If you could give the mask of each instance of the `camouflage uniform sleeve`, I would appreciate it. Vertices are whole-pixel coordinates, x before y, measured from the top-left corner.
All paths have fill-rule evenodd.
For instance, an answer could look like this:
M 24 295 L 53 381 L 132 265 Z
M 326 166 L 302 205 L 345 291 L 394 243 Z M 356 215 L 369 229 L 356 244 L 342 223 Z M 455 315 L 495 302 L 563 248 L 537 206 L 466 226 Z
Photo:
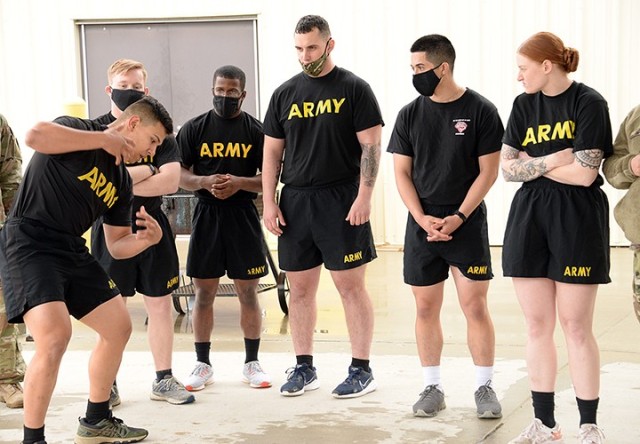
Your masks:
M 5 117 L 0 114 L 0 227 L 4 223 L 6 216 L 13 202 L 22 177 L 22 158 L 20 148 L 17 140 Z

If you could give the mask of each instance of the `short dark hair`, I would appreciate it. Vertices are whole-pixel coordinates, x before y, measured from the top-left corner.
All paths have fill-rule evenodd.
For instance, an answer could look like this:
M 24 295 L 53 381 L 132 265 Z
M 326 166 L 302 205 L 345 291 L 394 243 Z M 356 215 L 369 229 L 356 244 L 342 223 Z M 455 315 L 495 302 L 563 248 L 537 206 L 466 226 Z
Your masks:
M 160 122 L 164 128 L 167 135 L 173 134 L 173 124 L 171 116 L 163 105 L 156 99 L 150 96 L 147 95 L 126 108 L 121 117 L 125 119 L 133 115 L 139 116 L 142 122 L 146 124 L 154 124 L 154 122 Z
M 299 20 L 296 26 L 295 31 L 296 34 L 306 34 L 313 31 L 314 28 L 317 28 L 322 36 L 326 37 L 330 37 L 331 33 L 329 25 L 327 21 L 323 17 L 316 15 L 306 15 Z
M 448 63 L 452 71 L 453 71 L 456 56 L 454 47 L 451 42 L 447 37 L 437 34 L 430 34 L 422 37 L 416 40 L 411 47 L 410 53 L 425 52 L 427 60 L 436 66 L 437 66 L 444 62 Z
M 246 76 L 243 70 L 238 67 L 231 65 L 226 65 L 218 68 L 214 73 L 213 78 L 213 83 L 215 87 L 216 78 L 220 77 L 228 79 L 232 79 L 239 80 L 241 89 L 243 91 L 245 90 Z

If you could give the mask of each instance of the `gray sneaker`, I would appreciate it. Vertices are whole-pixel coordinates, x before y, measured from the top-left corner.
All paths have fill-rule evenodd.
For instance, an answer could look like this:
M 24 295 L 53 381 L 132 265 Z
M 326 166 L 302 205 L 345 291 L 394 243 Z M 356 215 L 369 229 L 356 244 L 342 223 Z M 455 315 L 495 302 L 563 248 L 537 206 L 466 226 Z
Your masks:
M 195 401 L 195 397 L 173 376 L 167 375 L 165 378 L 159 381 L 154 380 L 152 385 L 151 400 L 165 401 L 171 404 L 179 405 L 191 403 Z
M 488 381 L 485 385 L 479 387 L 474 396 L 477 407 L 477 417 L 483 419 L 496 419 L 502 417 L 502 410 L 496 394 L 490 385 L 492 381 Z
M 118 387 L 115 382 L 114 382 L 111 388 L 109 400 L 109 407 L 112 409 L 117 406 L 121 404 L 121 399 L 120 399 Z
M 420 393 L 420 397 L 413 407 L 414 416 L 421 417 L 432 417 L 436 416 L 438 412 L 446 408 L 444 397 L 444 393 L 438 389 L 436 385 L 429 385 Z
M 148 431 L 144 429 L 131 427 L 124 424 L 122 420 L 115 417 L 101 420 L 98 424 L 94 425 L 87 423 L 84 418 L 79 418 L 79 424 L 76 436 L 74 440 L 74 444 L 91 444 L 114 443 L 134 443 L 144 440 L 148 435 Z

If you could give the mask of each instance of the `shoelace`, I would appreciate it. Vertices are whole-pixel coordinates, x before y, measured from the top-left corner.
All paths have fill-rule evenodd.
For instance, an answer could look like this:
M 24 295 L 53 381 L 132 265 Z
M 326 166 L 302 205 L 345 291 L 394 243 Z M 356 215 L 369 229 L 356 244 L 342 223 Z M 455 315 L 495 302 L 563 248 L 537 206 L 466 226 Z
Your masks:
M 192 371 L 191 375 L 194 375 L 199 377 L 203 377 L 206 371 L 206 364 L 201 364 L 203 365 L 199 365 Z
M 589 440 L 585 442 L 592 443 L 598 443 L 605 439 L 604 433 L 596 425 L 590 425 L 583 429 L 584 433 L 579 434 L 582 441 Z
M 362 371 L 362 368 L 357 367 L 359 368 L 355 368 L 355 370 L 351 369 L 350 370 L 348 375 L 345 381 L 345 383 L 352 384 L 354 384 L 353 383 L 357 376 L 359 376 Z
M 304 381 L 304 371 L 302 366 L 298 365 L 294 367 L 290 367 L 286 372 L 288 381 L 294 378 L 295 377 L 301 377 Z
M 492 388 L 487 385 L 483 385 L 485 386 L 481 386 L 478 390 L 479 393 L 478 400 L 481 401 L 487 400 L 491 398 L 491 392 L 493 391 Z
M 420 394 L 420 401 L 424 400 L 434 395 L 437 388 L 435 385 L 429 385 Z

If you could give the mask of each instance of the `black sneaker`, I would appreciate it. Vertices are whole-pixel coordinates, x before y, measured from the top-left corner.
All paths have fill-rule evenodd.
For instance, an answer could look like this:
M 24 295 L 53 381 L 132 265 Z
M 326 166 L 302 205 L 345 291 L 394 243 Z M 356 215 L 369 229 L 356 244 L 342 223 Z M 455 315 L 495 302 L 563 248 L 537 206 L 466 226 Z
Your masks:
M 287 370 L 287 382 L 281 387 L 280 391 L 281 395 L 290 397 L 303 395 L 305 391 L 309 391 L 318 389 L 320 385 L 317 376 L 316 369 L 305 363 L 304 364 L 300 364 Z
M 350 366 L 347 378 L 333 390 L 332 395 L 336 398 L 350 398 L 359 397 L 376 390 L 377 385 L 373 377 L 372 371 L 368 372 L 361 367 Z
M 122 420 L 115 417 L 101 420 L 98 424 L 94 425 L 87 423 L 84 418 L 79 418 L 79 424 L 76 436 L 74 440 L 75 444 L 93 444 L 116 443 L 121 444 L 138 442 L 144 440 L 148 435 L 148 431 L 144 429 L 131 427 L 124 424 Z

